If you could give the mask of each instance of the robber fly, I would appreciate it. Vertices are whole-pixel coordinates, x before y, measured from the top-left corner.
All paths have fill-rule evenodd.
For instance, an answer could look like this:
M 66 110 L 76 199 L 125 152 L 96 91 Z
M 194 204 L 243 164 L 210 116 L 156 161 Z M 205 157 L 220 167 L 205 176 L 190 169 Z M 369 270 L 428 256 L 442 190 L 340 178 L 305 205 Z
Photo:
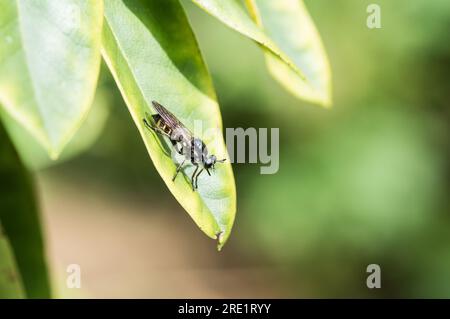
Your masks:
M 178 153 L 184 156 L 183 161 L 177 166 L 175 174 L 172 180 L 174 182 L 176 178 L 186 161 L 190 161 L 196 167 L 192 175 L 191 180 L 192 187 L 194 191 L 198 188 L 198 177 L 205 169 L 210 177 L 211 176 L 210 169 L 214 169 L 217 162 L 223 163 L 226 159 L 218 160 L 215 155 L 208 155 L 208 151 L 206 146 L 202 140 L 193 136 L 189 129 L 182 124 L 172 113 L 156 101 L 152 101 L 153 106 L 157 112 L 157 114 L 152 114 L 151 117 L 153 121 L 152 125 L 145 118 L 143 121 L 147 128 L 163 136 L 168 137 L 173 146 Z M 150 119 L 150 115 L 146 113 L 146 117 Z

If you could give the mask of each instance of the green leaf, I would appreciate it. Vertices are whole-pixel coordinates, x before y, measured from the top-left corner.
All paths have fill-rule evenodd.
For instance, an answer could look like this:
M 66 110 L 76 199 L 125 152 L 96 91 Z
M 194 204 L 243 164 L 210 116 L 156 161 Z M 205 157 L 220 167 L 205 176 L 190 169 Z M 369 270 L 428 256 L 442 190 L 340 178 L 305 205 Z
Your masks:
M 24 164 L 29 169 L 35 171 L 66 161 L 82 153 L 91 147 L 100 135 L 106 123 L 109 112 L 107 90 L 101 87 L 97 89 L 93 105 L 90 109 L 86 119 L 74 136 L 68 143 L 57 160 L 50 158 L 47 152 L 32 136 L 26 129 L 10 117 L 9 113 L 2 110 L 0 105 L 0 117 L 3 119 L 4 125 Z
M 18 272 L 16 264 L 13 253 L 10 246 L 8 239 L 2 231 L 1 224 L 0 226 L 0 299 L 12 298 L 16 299 L 25 297 L 24 296 L 22 285 L 19 272 Z
M 266 33 L 294 62 L 306 77 L 307 81 L 303 81 L 290 67 L 270 54 L 266 54 L 266 62 L 272 75 L 293 94 L 310 101 L 319 103 L 327 107 L 331 105 L 331 72 L 327 56 L 318 32 L 302 0 L 246 0 L 247 6 L 257 24 L 264 29 Z
M 40 0 L 32 1 L 10 0 L 0 0 L 0 103 L 11 116 L 28 130 L 48 151 L 53 158 L 57 156 L 81 124 L 89 109 L 94 95 L 100 64 L 101 33 L 103 17 L 103 2 L 98 0 L 66 0 L 50 1 Z
M 164 1 L 110 0 L 105 2 L 105 16 L 102 54 L 115 79 L 156 168 L 171 192 L 205 234 L 212 238 L 218 238 L 218 248 L 221 248 L 229 236 L 235 216 L 236 206 L 236 196 L 234 178 L 230 163 L 218 164 L 211 177 L 206 174 L 199 176 L 198 191 L 192 191 L 190 177 L 194 167 L 188 166 L 173 183 L 172 178 L 175 172 L 176 166 L 166 148 L 165 140 L 151 132 L 144 126 L 143 121 L 146 112 L 155 113 L 150 102 L 155 100 L 164 105 L 195 133 L 194 120 L 202 121 L 203 131 L 214 128 L 218 133 L 202 137 L 210 152 L 220 158 L 228 157 L 222 133 L 221 116 L 212 83 L 193 34 L 182 7 L 177 0 Z
M 318 103 L 324 106 L 329 106 L 331 102 L 330 77 L 330 71 L 327 59 L 323 50 L 319 36 L 301 0 L 269 0 L 247 1 L 247 5 L 250 10 L 251 18 L 245 11 L 238 0 L 191 0 L 207 12 L 232 29 L 253 40 L 266 50 L 266 59 L 270 72 L 278 81 L 299 98 Z
M 7 136 L 6 132 L 0 124 L 0 220 L 3 227 L 4 233 L 8 239 L 14 254 L 27 297 L 32 298 L 50 298 L 50 288 L 47 271 L 43 241 L 40 225 L 40 220 L 31 178 L 21 163 L 19 158 Z

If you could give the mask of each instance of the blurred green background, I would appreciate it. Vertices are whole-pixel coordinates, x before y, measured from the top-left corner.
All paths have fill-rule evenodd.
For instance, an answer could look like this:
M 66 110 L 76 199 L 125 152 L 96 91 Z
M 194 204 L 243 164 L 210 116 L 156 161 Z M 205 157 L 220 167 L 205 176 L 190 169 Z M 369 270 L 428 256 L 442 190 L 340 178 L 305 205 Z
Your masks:
M 100 87 L 107 97 L 110 114 L 101 135 L 92 148 L 78 157 L 41 171 L 39 177 L 53 272 L 64 281 L 65 264 L 78 263 L 82 268 L 83 296 L 103 297 L 450 297 L 449 121 L 450 81 L 450 4 L 448 0 L 346 1 L 310 0 L 306 4 L 320 32 L 331 63 L 333 74 L 334 108 L 328 110 L 297 100 L 278 85 L 266 71 L 263 54 L 257 46 L 224 26 L 188 2 L 183 0 L 213 78 L 220 104 L 225 127 L 280 127 L 280 171 L 274 175 L 260 175 L 258 164 L 234 164 L 238 195 L 238 210 L 232 236 L 221 254 L 215 251 L 214 243 L 201 233 L 174 199 L 154 169 L 119 93 L 107 70 L 103 67 Z M 366 266 L 373 263 L 381 265 L 382 288 L 370 290 L 366 285 Z M 366 8 L 371 2 L 381 5 L 382 29 L 368 29 Z

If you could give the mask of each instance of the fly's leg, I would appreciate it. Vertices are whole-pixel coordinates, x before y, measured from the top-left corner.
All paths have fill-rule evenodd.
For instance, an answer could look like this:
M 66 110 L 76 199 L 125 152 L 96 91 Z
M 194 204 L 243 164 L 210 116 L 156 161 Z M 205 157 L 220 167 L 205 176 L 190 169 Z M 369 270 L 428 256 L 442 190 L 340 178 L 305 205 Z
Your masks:
M 179 154 L 183 155 L 184 148 L 183 147 L 181 144 L 175 144 L 175 149 Z M 181 143 L 181 141 L 178 142 Z
M 195 163 L 196 167 L 193 174 L 192 173 L 191 182 L 193 191 L 195 191 L 195 176 L 199 168 L 200 167 L 196 164 Z
M 176 178 L 181 169 L 184 164 L 186 160 L 187 159 L 184 159 L 181 164 L 178 165 L 176 171 L 176 172 L 173 178 L 172 177 L 172 181 L 175 181 Z
M 203 172 L 204 169 L 202 168 L 198 173 L 195 179 L 195 188 L 198 188 L 198 179 L 199 175 Z

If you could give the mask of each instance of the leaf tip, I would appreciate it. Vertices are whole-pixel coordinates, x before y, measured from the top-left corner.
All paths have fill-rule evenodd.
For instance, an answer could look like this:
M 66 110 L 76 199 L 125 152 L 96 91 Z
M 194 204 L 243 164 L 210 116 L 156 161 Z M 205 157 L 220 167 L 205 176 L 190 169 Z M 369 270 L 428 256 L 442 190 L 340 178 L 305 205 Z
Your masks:
M 61 151 L 57 149 L 52 148 L 48 150 L 48 154 L 49 156 L 52 161 L 56 161 L 59 158 Z
M 217 250 L 220 252 L 222 249 L 227 240 L 228 236 L 225 237 L 224 234 L 225 232 L 223 231 L 221 231 L 216 234 Z
M 222 237 L 223 231 L 221 231 L 216 234 L 217 250 L 220 252 L 223 247 L 224 244 L 223 239 L 223 235 Z

